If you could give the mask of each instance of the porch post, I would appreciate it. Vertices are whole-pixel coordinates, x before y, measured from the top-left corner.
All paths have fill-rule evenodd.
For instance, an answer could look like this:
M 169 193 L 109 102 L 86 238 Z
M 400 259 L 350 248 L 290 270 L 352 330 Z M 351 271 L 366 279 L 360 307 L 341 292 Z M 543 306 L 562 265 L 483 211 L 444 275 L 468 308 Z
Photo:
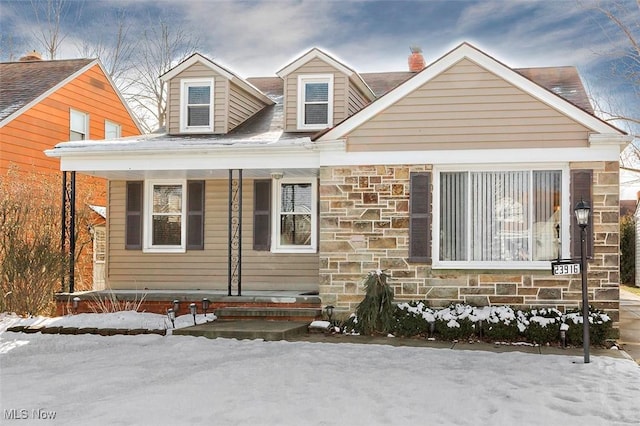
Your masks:
M 74 290 L 75 248 L 76 239 L 75 236 L 75 210 L 76 172 L 73 171 L 68 175 L 66 171 L 62 171 L 62 195 L 61 218 L 61 251 L 65 255 L 67 247 L 67 239 L 69 250 L 68 254 L 69 256 L 68 262 L 69 292 L 73 294 Z M 65 292 L 65 273 L 61 270 L 61 291 Z
M 61 217 L 61 251 L 63 254 L 66 253 L 66 224 L 67 216 L 66 218 L 67 202 L 67 172 L 63 170 L 62 175 L 62 184 Z M 65 290 L 65 274 L 63 270 L 60 271 L 61 275 L 60 277 L 61 281 L 61 291 L 64 292 Z
M 242 223 L 242 169 L 237 169 L 237 177 L 235 177 L 235 169 L 229 169 L 228 206 L 228 295 L 231 296 L 233 284 L 237 285 L 237 295 L 241 296 L 241 269 Z
M 74 293 L 74 280 L 75 258 L 75 247 L 76 243 L 75 230 L 75 212 L 76 172 L 72 170 L 71 175 L 69 208 L 70 210 L 70 216 L 69 221 L 70 225 L 69 230 L 69 292 Z

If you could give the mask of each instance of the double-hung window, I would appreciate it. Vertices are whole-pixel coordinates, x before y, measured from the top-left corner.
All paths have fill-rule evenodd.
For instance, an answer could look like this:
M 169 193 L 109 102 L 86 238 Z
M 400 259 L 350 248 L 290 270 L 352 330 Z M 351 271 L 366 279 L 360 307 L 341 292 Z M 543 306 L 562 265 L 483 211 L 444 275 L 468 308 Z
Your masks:
M 298 77 L 298 113 L 297 118 L 298 128 L 302 130 L 317 130 L 333 126 L 333 74 L 326 75 L 302 75 Z
M 317 245 L 317 180 L 313 179 L 282 179 L 274 181 L 274 202 L 275 207 L 274 222 L 272 226 L 273 232 L 273 242 L 272 247 L 274 252 L 315 252 Z
M 181 132 L 213 132 L 214 127 L 213 118 L 213 98 L 214 81 L 211 77 L 207 79 L 185 79 L 181 80 L 181 103 L 180 126 Z
M 186 181 L 146 181 L 146 209 L 148 213 L 145 218 L 145 231 L 144 252 L 184 252 L 186 248 Z
M 121 138 L 121 127 L 119 124 L 106 120 L 105 121 L 105 140 Z
M 73 141 L 86 140 L 89 136 L 89 118 L 88 114 L 76 110 L 70 109 L 70 140 Z
M 527 169 L 513 168 L 486 170 L 439 170 L 434 181 L 434 234 L 434 266 L 446 267 L 519 268 L 548 267 L 548 261 L 568 255 L 569 245 L 561 243 L 569 240 L 569 219 L 564 212 L 569 210 L 567 198 L 564 194 L 568 194 L 568 172 L 561 167 L 546 169 Z

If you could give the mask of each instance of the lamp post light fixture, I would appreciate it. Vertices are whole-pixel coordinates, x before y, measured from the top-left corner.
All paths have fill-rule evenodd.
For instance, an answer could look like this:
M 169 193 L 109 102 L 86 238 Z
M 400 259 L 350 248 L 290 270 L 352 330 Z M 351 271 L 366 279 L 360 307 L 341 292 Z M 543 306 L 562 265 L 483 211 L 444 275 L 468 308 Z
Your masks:
M 329 321 L 332 325 L 332 319 L 334 311 L 334 309 L 335 309 L 333 305 L 327 305 L 325 308 L 325 310 Z
M 208 307 L 209 309 L 210 303 L 210 302 L 208 298 L 203 298 L 202 301 L 202 308 L 205 316 L 206 318 Z
M 74 313 L 76 313 L 78 312 L 79 302 L 82 300 L 77 296 L 73 298 L 73 307 Z
M 582 200 L 576 204 L 574 211 L 577 223 L 580 227 L 581 241 L 581 267 L 582 289 L 582 305 L 583 335 L 584 363 L 590 363 L 589 354 L 590 339 L 589 332 L 589 309 L 588 296 L 587 273 L 586 248 L 586 227 L 588 226 L 590 213 L 590 207 L 588 203 Z
M 180 302 L 178 299 L 174 299 L 176 300 L 173 300 L 173 310 L 176 315 L 179 312 Z
M 174 309 L 171 308 L 167 310 L 167 316 L 169 320 L 170 320 L 172 324 L 172 328 L 176 329 L 175 328 L 175 319 L 176 317 Z
M 195 326 L 196 324 L 196 316 L 197 310 L 196 305 L 195 303 L 191 303 L 189 306 L 190 312 L 193 317 L 194 323 Z

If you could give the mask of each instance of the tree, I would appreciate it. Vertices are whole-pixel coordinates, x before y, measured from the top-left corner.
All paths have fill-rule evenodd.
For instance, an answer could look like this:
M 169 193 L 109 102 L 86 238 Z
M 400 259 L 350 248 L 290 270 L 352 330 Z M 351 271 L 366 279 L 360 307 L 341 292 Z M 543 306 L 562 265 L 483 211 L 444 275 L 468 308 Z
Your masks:
M 125 77 L 132 67 L 131 63 L 133 54 L 137 48 L 137 43 L 131 33 L 131 25 L 128 21 L 125 9 L 118 9 L 111 15 L 105 14 L 104 21 L 115 23 L 109 27 L 108 37 L 101 36 L 94 40 L 83 39 L 82 43 L 78 46 L 78 50 L 83 57 L 92 58 L 99 58 L 105 67 L 108 74 L 114 81 L 121 92 L 126 91 L 127 87 Z
M 607 77 L 616 79 L 625 83 L 629 97 L 628 101 L 635 109 L 621 105 L 615 100 L 594 101 L 596 112 L 607 121 L 621 125 L 636 135 L 640 134 L 640 82 L 640 0 L 632 1 L 605 1 L 597 0 L 587 4 L 583 3 L 584 7 L 595 12 L 600 16 L 606 18 L 605 22 L 610 25 L 603 24 L 596 20 L 598 24 L 610 43 L 610 48 L 607 54 L 611 59 Z M 621 157 L 623 166 L 632 167 L 640 165 L 640 146 L 631 144 Z
M 149 131 L 155 130 L 154 123 L 159 129 L 165 126 L 167 86 L 159 77 L 178 63 L 197 51 L 200 39 L 188 32 L 180 24 L 173 28 L 166 20 L 162 19 L 156 24 L 152 24 L 144 30 L 140 37 L 136 56 L 132 56 L 132 71 L 126 76 L 127 86 L 125 93 L 126 97 Z
M 67 19 L 71 10 L 71 4 L 63 0 L 48 0 L 44 1 L 32 0 L 31 3 L 37 25 L 32 30 L 33 37 L 42 45 L 50 60 L 56 59 L 58 51 L 66 36 L 61 27 L 62 21 Z M 75 19 L 79 18 L 79 12 Z M 80 5 L 79 1 L 76 5 Z M 73 24 L 73 22 L 68 23 Z

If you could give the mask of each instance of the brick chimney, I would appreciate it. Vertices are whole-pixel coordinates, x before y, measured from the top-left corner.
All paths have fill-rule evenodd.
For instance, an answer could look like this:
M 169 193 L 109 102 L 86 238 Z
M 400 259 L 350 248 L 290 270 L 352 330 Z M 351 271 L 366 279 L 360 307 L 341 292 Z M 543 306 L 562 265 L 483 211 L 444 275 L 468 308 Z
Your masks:
M 19 59 L 19 61 L 23 62 L 32 61 L 41 61 L 42 59 L 41 54 L 35 50 L 31 51 L 33 52 L 29 52 L 24 56 Z
M 416 73 L 422 71 L 425 67 L 425 61 L 422 53 L 422 49 L 418 46 L 410 46 L 411 54 L 408 58 L 408 64 L 410 72 L 414 72 Z

